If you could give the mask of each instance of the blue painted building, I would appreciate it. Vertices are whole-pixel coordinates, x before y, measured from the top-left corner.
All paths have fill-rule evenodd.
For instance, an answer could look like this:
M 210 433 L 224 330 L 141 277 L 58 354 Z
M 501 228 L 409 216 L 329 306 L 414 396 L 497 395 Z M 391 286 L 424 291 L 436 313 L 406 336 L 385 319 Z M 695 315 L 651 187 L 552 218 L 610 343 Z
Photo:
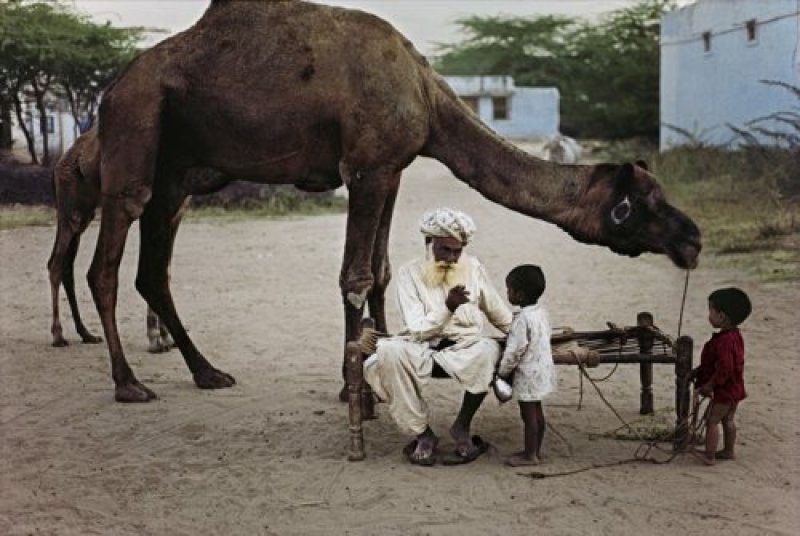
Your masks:
M 724 145 L 735 141 L 736 135 L 727 125 L 744 128 L 749 121 L 778 112 L 800 111 L 797 97 L 785 89 L 764 84 L 760 80 L 775 80 L 800 88 L 800 0 L 698 0 L 692 4 L 669 12 L 662 18 L 661 35 L 661 149 L 689 142 L 687 136 L 676 131 L 676 127 L 705 143 Z M 777 123 L 761 123 L 769 127 L 777 127 Z
M 516 87 L 511 76 L 444 76 L 445 80 L 462 100 L 491 128 L 502 136 L 515 139 L 531 139 L 549 137 L 558 134 L 560 116 L 559 107 L 560 94 L 556 88 Z

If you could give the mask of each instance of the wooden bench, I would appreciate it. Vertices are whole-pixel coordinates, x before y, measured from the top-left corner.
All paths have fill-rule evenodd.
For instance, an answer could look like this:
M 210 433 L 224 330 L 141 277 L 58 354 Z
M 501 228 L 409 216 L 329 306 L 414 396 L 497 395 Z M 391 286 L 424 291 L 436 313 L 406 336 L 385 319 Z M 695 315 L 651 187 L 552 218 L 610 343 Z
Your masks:
M 687 445 L 689 434 L 690 391 L 688 377 L 692 368 L 693 354 L 693 340 L 686 335 L 674 340 L 654 325 L 652 313 L 638 313 L 636 325 L 631 327 L 619 327 L 609 322 L 607 330 L 579 332 L 568 329 L 555 330 L 551 339 L 555 365 L 572 365 L 586 368 L 608 363 L 623 364 L 638 363 L 640 367 L 640 414 L 653 414 L 653 363 L 674 365 L 676 425 L 672 437 L 674 449 L 684 449 Z M 348 459 L 352 461 L 364 460 L 365 456 L 363 421 L 376 418 L 374 395 L 363 377 L 363 363 L 374 348 L 375 339 L 389 335 L 374 333 L 374 325 L 371 319 L 364 319 L 361 331 L 367 335 L 359 341 L 351 341 L 346 346 L 346 381 L 347 385 L 350 440 Z M 656 344 L 660 344 L 660 352 L 653 351 Z

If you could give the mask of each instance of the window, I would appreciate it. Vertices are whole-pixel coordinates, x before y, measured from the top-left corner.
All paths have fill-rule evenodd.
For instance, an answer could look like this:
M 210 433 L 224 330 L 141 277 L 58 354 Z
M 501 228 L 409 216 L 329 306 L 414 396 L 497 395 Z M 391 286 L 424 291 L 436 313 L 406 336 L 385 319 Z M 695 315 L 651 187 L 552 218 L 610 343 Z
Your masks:
M 493 115 L 493 120 L 505 120 L 509 119 L 509 114 L 508 97 L 492 97 Z
M 709 52 L 711 51 L 711 31 L 707 31 L 702 33 L 703 46 L 704 52 L 708 53 Z
M 755 18 L 747 21 L 745 25 L 747 38 L 747 43 L 752 43 L 756 41 L 757 37 L 757 24 Z
M 478 114 L 478 98 L 476 97 L 462 97 L 462 101 L 474 112 L 472 113 Z
M 54 132 L 54 126 L 55 122 L 54 120 L 54 116 L 48 114 L 47 119 L 47 133 L 49 134 L 53 134 Z

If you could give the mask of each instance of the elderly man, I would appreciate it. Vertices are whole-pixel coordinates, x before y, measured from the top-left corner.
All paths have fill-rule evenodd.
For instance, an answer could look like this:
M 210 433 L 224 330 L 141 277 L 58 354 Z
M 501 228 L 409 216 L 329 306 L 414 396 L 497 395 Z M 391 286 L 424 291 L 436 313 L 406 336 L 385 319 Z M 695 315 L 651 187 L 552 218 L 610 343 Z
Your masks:
M 404 450 L 412 464 L 429 465 L 435 463 L 434 452 L 439 440 L 430 427 L 430 410 L 421 395 L 421 387 L 433 376 L 448 376 L 459 382 L 465 390 L 461 408 L 450 431 L 455 443 L 455 456 L 448 459 L 453 463 L 471 462 L 484 451 L 485 444 L 476 444 L 470 434 L 471 421 L 487 393 L 501 351 L 497 341 L 483 335 L 484 317 L 506 334 L 513 318 L 511 312 L 491 283 L 483 266 L 478 260 L 462 253 L 476 229 L 472 219 L 464 213 L 446 208 L 441 208 L 425 214 L 420 224 L 426 246 L 426 258 L 412 261 L 401 267 L 396 279 L 398 303 L 405 328 L 399 336 L 380 340 L 376 352 L 365 363 L 365 378 L 379 398 L 388 403 L 390 414 L 400 429 L 417 436 Z

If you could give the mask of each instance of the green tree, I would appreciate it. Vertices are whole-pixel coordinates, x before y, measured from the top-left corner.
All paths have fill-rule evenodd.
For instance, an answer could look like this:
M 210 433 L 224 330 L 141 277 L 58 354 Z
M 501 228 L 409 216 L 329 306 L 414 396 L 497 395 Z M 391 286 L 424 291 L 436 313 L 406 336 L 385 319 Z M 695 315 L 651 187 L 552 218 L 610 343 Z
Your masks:
M 512 75 L 518 85 L 544 85 L 558 87 L 561 94 L 561 123 L 563 132 L 584 137 L 626 138 L 634 136 L 657 137 L 659 128 L 659 44 L 661 15 L 673 4 L 673 0 L 644 0 L 635 6 L 614 11 L 598 23 L 591 23 L 578 19 L 551 16 L 530 18 L 470 17 L 457 21 L 467 36 L 464 41 L 442 47 L 434 66 L 443 74 Z
M 62 95 L 67 97 L 76 121 L 82 116 L 93 112 L 102 89 L 113 77 L 117 71 L 131 59 L 143 30 L 138 28 L 118 28 L 92 23 L 86 16 L 79 14 L 56 2 L 43 2 L 27 3 L 12 1 L 0 5 L 0 98 L 5 104 L 13 106 L 20 126 L 24 133 L 32 161 L 38 163 L 34 140 L 23 113 L 23 98 L 30 97 L 35 104 L 39 117 L 39 129 L 42 135 L 42 163 L 48 165 L 50 161 L 48 126 L 48 97 Z
M 544 16 L 536 18 L 468 17 L 457 22 L 468 37 L 461 43 L 442 46 L 435 66 L 441 73 L 455 75 L 512 75 L 518 85 L 541 85 L 562 77 L 564 71 L 561 55 L 565 49 L 567 36 L 575 29 L 577 23 L 565 17 Z

